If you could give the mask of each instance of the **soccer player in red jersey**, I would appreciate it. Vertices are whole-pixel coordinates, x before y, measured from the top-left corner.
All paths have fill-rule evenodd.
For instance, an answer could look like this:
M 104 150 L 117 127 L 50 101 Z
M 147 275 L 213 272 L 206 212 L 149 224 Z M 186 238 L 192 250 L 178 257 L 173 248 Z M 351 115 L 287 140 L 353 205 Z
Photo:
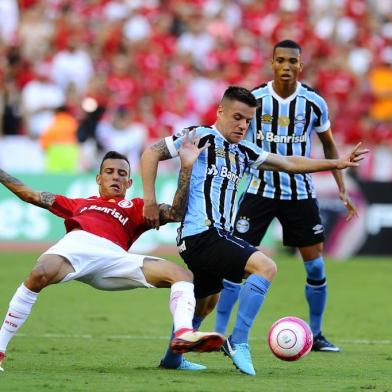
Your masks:
M 125 199 L 126 190 L 132 185 L 129 162 L 125 156 L 113 151 L 106 154 L 102 161 L 99 173 L 95 178 L 99 188 L 99 197 L 74 199 L 46 192 L 36 192 L 17 179 L 0 169 L 0 182 L 22 200 L 48 210 L 65 220 L 66 235 L 39 257 L 36 265 L 26 279 L 17 290 L 10 302 L 8 310 L 0 330 L 0 369 L 9 342 L 28 317 L 42 289 L 51 284 L 77 280 L 101 290 L 126 290 L 140 287 L 161 288 L 171 287 L 170 307 L 175 327 L 171 347 L 174 352 L 183 352 L 192 351 L 205 352 L 219 349 L 225 338 L 217 333 L 205 333 L 192 330 L 192 321 L 195 305 L 193 276 L 191 272 L 171 262 L 153 257 L 128 253 L 128 249 L 142 233 L 152 228 L 143 221 L 143 199 L 137 198 L 130 200 Z M 187 141 L 180 152 L 181 164 L 178 186 L 172 205 L 163 204 L 159 206 L 159 224 L 181 220 L 187 203 L 189 181 L 193 163 L 206 147 L 198 148 L 198 140 L 187 137 Z M 187 363 L 181 365 L 186 368 Z

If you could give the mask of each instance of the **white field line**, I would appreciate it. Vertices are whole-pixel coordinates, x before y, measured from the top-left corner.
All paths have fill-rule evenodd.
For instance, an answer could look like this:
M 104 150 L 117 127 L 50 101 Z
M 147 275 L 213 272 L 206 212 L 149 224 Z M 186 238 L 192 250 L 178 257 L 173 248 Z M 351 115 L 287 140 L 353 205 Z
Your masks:
M 170 336 L 160 336 L 138 335 L 105 335 L 95 336 L 87 334 L 53 334 L 49 333 L 43 334 L 36 334 L 18 333 L 15 337 L 28 338 L 61 339 L 104 339 L 127 340 L 168 340 Z M 347 344 L 352 344 L 381 345 L 392 345 L 392 340 L 383 340 L 361 339 L 340 339 L 335 341 L 337 342 Z M 251 341 L 261 341 L 266 339 L 256 338 L 250 338 Z

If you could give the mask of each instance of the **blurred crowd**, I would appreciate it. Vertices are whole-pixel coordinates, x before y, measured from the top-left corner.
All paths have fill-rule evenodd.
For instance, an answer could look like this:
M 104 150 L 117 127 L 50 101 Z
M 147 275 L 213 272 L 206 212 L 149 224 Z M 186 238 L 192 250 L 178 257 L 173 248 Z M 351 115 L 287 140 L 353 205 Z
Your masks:
M 103 152 L 113 149 L 126 154 L 137 171 L 140 153 L 144 146 L 185 126 L 213 123 L 218 99 L 229 83 L 252 88 L 271 79 L 270 63 L 273 45 L 283 39 L 293 39 L 302 46 L 305 66 L 301 80 L 318 90 L 328 103 L 335 137 L 341 146 L 354 144 L 361 139 L 367 146 L 376 146 L 381 153 L 383 165 L 390 162 L 387 177 L 392 175 L 392 41 L 392 0 L 39 0 L 0 0 L 0 116 L 1 120 L 0 165 L 22 171 L 56 171 L 71 172 L 94 170 Z M 368 175 L 373 176 L 373 165 L 368 163 Z

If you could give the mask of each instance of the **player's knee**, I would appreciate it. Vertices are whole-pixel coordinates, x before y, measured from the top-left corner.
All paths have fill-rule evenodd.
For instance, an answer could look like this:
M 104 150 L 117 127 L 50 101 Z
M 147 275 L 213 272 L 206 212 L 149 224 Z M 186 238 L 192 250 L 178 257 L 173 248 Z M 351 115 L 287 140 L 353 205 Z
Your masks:
M 277 266 L 275 262 L 269 257 L 260 252 L 255 252 L 249 259 L 246 265 L 245 269 L 245 273 L 251 274 L 255 274 L 264 277 L 270 281 L 274 278 L 277 272 Z
M 323 251 L 323 244 L 321 241 L 320 243 L 312 245 L 313 246 L 300 247 L 299 249 L 302 257 L 304 261 L 307 260 L 313 260 L 319 257 L 322 257 Z
M 270 281 L 274 278 L 277 272 L 277 266 L 275 262 L 270 258 L 266 256 L 265 255 L 265 259 L 262 262 L 261 271 L 260 269 L 261 276 L 263 276 L 266 278 Z
M 215 294 L 208 297 L 200 299 L 197 299 L 196 302 L 195 314 L 204 318 L 206 317 L 214 310 L 219 299 L 219 294 Z
M 198 312 L 198 316 L 205 318 L 215 309 L 215 304 L 206 304 L 205 306 L 201 308 Z
M 316 261 L 318 262 L 309 263 L 305 264 L 306 268 L 309 264 L 309 266 L 307 269 L 309 275 L 316 276 L 320 276 L 324 274 L 324 263 L 322 259 Z
M 39 265 L 34 268 L 29 275 L 26 281 L 26 286 L 31 290 L 37 292 L 41 290 L 48 285 L 50 281 L 50 277 L 48 275 L 47 271 L 44 266 Z
M 186 269 L 182 271 L 185 273 L 185 280 L 191 282 L 193 282 L 194 277 L 192 272 L 190 270 Z
M 174 282 L 182 281 L 193 282 L 193 274 L 191 271 L 184 268 L 180 266 L 174 264 L 171 271 L 170 277 L 171 283 L 176 283 Z
M 325 280 L 325 265 L 324 261 L 322 257 L 319 257 L 315 259 L 304 263 L 307 274 L 307 278 L 311 280 L 312 281 L 318 281 Z
M 212 296 L 209 301 L 207 305 L 207 314 L 211 313 L 214 310 L 219 299 L 219 296 Z

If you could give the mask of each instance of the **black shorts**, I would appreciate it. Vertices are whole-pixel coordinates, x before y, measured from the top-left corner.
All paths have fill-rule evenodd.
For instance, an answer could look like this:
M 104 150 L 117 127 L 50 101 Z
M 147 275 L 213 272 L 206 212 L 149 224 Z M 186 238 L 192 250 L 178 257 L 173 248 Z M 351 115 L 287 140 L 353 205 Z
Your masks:
M 237 237 L 241 238 L 253 245 L 258 246 L 263 238 L 272 220 L 276 217 L 282 225 L 283 233 L 283 244 L 287 246 L 298 247 L 310 246 L 324 241 L 324 229 L 322 224 L 317 200 L 313 198 L 301 200 L 277 200 L 260 196 L 255 194 L 245 193 L 241 199 L 234 226 L 234 230 L 233 234 Z
M 247 261 L 251 255 L 258 250 L 245 241 L 235 237 L 229 233 L 225 231 L 213 228 L 199 234 L 186 237 L 180 240 L 178 248 L 182 258 L 194 275 L 195 295 L 196 298 L 203 298 L 220 292 L 223 286 L 221 281 L 224 279 L 239 283 L 243 280 L 244 270 Z

